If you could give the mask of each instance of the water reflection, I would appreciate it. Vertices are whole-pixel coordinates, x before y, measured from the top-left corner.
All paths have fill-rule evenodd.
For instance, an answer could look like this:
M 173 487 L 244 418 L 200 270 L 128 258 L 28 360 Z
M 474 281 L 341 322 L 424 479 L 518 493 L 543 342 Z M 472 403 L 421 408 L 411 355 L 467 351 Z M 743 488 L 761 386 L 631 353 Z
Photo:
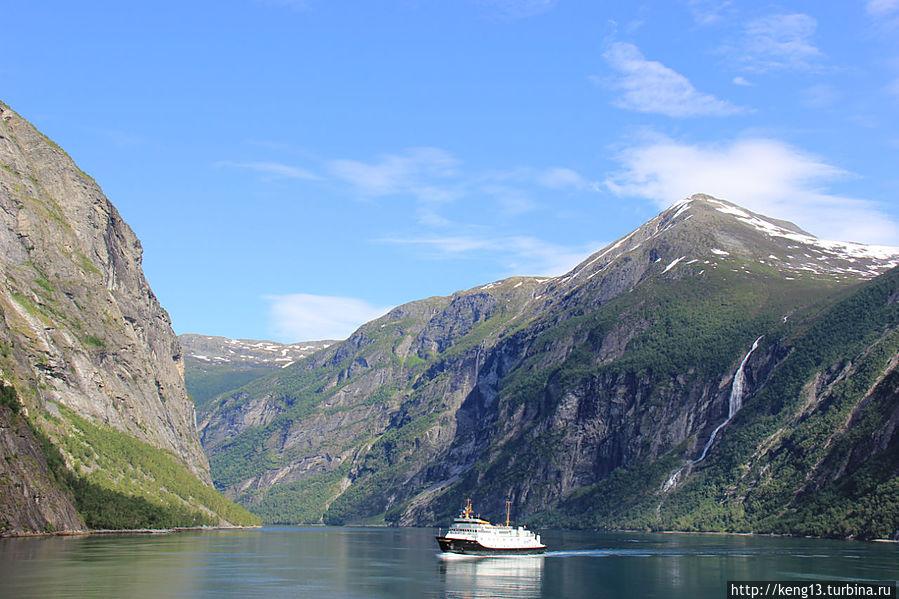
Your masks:
M 440 573 L 445 586 L 445 595 L 448 599 L 477 597 L 526 599 L 541 597 L 543 586 L 544 556 L 487 557 L 463 556 L 453 554 L 439 554 Z
M 595 599 L 631 597 L 722 599 L 728 580 L 808 580 L 837 579 L 871 581 L 899 579 L 899 544 L 889 544 L 760 537 L 545 531 L 544 538 L 552 550 L 541 556 L 439 558 L 433 529 L 282 527 L 247 531 L 214 531 L 164 535 L 122 535 L 72 538 L 0 539 L 0 597 L 30 598 L 229 599 L 271 599 L 309 597 L 320 599 L 448 599 L 481 597 Z

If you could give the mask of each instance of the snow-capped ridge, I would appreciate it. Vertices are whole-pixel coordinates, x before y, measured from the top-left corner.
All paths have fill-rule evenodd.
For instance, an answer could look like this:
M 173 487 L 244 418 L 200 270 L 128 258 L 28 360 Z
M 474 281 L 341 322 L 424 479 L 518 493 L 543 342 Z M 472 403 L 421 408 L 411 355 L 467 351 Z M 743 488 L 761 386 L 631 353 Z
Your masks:
M 186 361 L 201 362 L 205 364 L 268 365 L 275 367 L 283 367 L 331 345 L 334 341 L 308 341 L 290 344 L 286 344 L 265 340 L 231 339 L 222 337 L 195 335 L 180 335 L 179 339 L 182 345 Z
M 793 223 L 755 213 L 738 205 L 704 194 L 696 194 L 679 201 L 643 225 L 602 249 L 569 272 L 553 280 L 554 284 L 586 283 L 622 259 L 668 264 L 660 273 L 667 273 L 690 256 L 710 258 L 704 263 L 715 267 L 719 260 L 743 260 L 769 266 L 791 280 L 798 276 L 844 280 L 859 280 L 871 278 L 899 265 L 899 247 L 868 245 L 853 242 L 821 240 Z

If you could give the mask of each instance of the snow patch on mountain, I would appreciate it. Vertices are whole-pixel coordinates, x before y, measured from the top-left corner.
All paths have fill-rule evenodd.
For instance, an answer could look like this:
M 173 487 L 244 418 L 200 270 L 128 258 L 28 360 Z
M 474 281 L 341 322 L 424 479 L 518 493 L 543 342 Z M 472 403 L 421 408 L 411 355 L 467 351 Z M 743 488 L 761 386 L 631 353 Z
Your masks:
M 669 263 L 663 271 L 662 270 L 663 274 L 669 271 L 670 270 L 680 262 L 685 259 L 686 259 L 686 255 L 681 257 L 676 259 Z
M 179 339 L 182 345 L 186 362 L 193 361 L 210 364 L 257 365 L 268 365 L 274 368 L 286 366 L 329 346 L 333 341 L 309 341 L 291 344 L 285 344 L 264 340 L 231 339 L 220 337 L 196 335 L 181 335 Z

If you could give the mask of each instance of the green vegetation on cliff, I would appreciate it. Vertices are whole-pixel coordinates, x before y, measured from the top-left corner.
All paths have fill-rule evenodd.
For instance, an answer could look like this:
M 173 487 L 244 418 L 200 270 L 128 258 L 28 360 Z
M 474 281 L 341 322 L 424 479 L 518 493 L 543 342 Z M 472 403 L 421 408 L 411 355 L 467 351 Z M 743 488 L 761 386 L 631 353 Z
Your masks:
M 93 423 L 60 406 L 61 420 L 66 420 L 77 434 L 52 438 L 33 425 L 32 429 L 41 441 L 49 464 L 58 482 L 71 491 L 78 511 L 90 529 L 128 529 L 215 526 L 225 522 L 235 525 L 259 525 L 258 518 L 203 484 L 172 454 L 144 443 L 110 427 Z M 48 423 L 51 428 L 58 428 L 60 421 Z
M 899 439 L 888 428 L 899 412 L 899 373 L 894 369 L 899 350 L 899 304 L 892 300 L 899 291 L 899 270 L 894 270 L 869 283 L 823 312 L 793 326 L 793 335 L 785 340 L 790 352 L 732 421 L 719 433 L 714 449 L 703 462 L 695 465 L 685 481 L 667 494 L 661 490 L 663 482 L 685 462 L 673 458 L 679 451 L 639 468 L 620 468 L 600 483 L 572 494 L 545 521 L 566 526 L 786 533 L 839 537 L 891 538 L 899 529 Z
M 450 518 L 468 494 L 488 513 L 498 512 L 507 497 L 519 505 L 519 518 L 536 524 L 573 527 L 792 532 L 839 536 L 893 536 L 899 528 L 895 497 L 897 488 L 895 363 L 899 358 L 896 271 L 864 284 L 861 280 L 888 263 L 856 247 L 844 250 L 815 240 L 792 225 L 771 221 L 766 225 L 738 207 L 701 196 L 664 213 L 563 276 L 551 279 L 508 280 L 400 307 L 322 354 L 219 397 L 204 415 L 204 437 L 216 483 L 268 521 L 320 521 L 333 524 L 361 523 L 434 524 Z M 718 433 L 707 455 L 702 448 L 728 414 L 730 390 L 745 356 L 743 407 Z

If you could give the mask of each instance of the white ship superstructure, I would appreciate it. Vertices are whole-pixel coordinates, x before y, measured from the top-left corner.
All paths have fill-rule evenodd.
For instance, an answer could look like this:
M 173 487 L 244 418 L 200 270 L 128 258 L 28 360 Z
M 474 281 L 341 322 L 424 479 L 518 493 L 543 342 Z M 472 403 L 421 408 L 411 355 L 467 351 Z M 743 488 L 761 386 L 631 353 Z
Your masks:
M 521 526 L 515 527 L 509 525 L 508 512 L 508 503 L 506 525 L 495 525 L 472 514 L 471 502 L 469 498 L 465 507 L 444 535 L 438 533 L 437 540 L 441 549 L 445 552 L 479 555 L 506 554 L 534 554 L 543 553 L 547 547 L 542 543 L 540 535 L 534 533 Z

